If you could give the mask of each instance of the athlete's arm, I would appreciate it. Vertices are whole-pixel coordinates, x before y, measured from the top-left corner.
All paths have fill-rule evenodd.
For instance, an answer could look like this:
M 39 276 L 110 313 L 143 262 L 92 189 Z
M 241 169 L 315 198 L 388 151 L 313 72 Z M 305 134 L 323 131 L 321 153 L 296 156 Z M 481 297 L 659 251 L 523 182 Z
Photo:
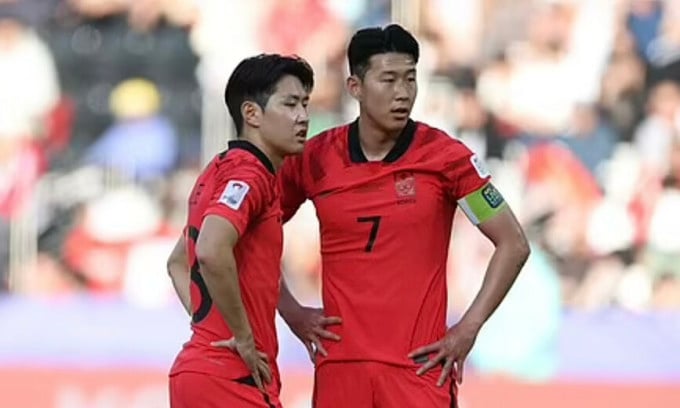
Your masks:
M 457 324 L 448 329 L 446 335 L 439 341 L 417 349 L 409 354 L 410 359 L 435 354 L 416 372 L 419 376 L 443 362 L 443 368 L 437 385 L 442 386 L 453 370 L 457 382 L 461 383 L 463 379 L 463 371 L 466 359 L 482 326 L 498 306 L 509 290 L 529 255 L 529 246 L 522 230 L 513 213 L 500 194 L 490 182 L 486 185 L 459 200 L 459 204 L 470 220 L 494 243 L 495 249 L 486 271 L 482 286 L 471 305 Z
M 209 293 L 216 307 L 234 335 L 235 347 L 250 369 L 254 379 L 259 388 L 263 391 L 262 378 L 267 382 L 271 382 L 271 373 L 266 360 L 266 356 L 256 350 L 253 334 L 242 299 L 236 262 L 233 251 L 238 241 L 239 234 L 235 226 L 225 218 L 217 215 L 207 215 L 204 220 L 196 244 L 196 254 L 200 267 L 201 272 Z
M 167 261 L 167 270 L 172 282 L 174 288 L 183 306 L 189 315 L 191 315 L 190 282 L 190 271 L 186 251 L 184 235 L 182 235 L 178 240 Z
M 481 327 L 493 313 L 509 291 L 530 253 L 529 244 L 519 223 L 509 206 L 505 205 L 498 213 L 478 225 L 479 230 L 494 244 L 495 249 L 489 263 L 480 289 L 470 306 L 461 319 L 461 323 L 468 324 L 474 327 Z
M 282 318 L 287 321 L 290 315 L 302 307 L 291 292 L 287 286 L 287 285 L 284 277 L 282 273 L 280 284 L 280 296 L 278 304 L 278 310 Z
M 219 311 L 225 320 L 237 341 L 253 341 L 253 335 L 242 300 L 236 263 L 233 250 L 238 240 L 238 233 L 235 227 L 225 218 L 214 215 L 208 215 L 204 219 L 196 245 L 196 254 L 200 267 L 201 272 L 209 292 Z
M 444 364 L 437 385 L 442 386 L 452 371 L 457 382 L 462 382 L 465 361 L 482 326 L 502 301 L 512 285 L 529 255 L 529 246 L 525 236 L 516 218 L 502 196 L 490 182 L 490 174 L 482 162 L 466 148 L 461 145 L 457 151 L 464 153 L 455 158 L 447 173 L 448 178 L 452 183 L 451 193 L 467 216 L 496 247 L 486 271 L 482 286 L 469 308 L 458 323 L 448 329 L 444 337 L 437 342 L 418 348 L 409 354 L 410 359 L 425 356 L 429 359 L 416 373 L 420 375 L 440 364 Z
M 459 323 L 478 329 L 492 314 L 506 295 L 530 254 L 529 244 L 517 219 L 501 194 L 489 180 L 490 175 L 481 159 L 473 154 L 458 166 L 459 171 L 454 175 L 459 182 L 454 194 L 460 207 L 466 215 L 494 245 L 495 249 L 487 268 L 481 289 Z

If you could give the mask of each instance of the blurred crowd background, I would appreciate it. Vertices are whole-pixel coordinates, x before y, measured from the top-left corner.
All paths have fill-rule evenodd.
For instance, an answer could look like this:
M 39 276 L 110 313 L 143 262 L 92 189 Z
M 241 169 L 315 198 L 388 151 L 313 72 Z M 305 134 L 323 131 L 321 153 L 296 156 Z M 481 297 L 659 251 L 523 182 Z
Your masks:
M 357 108 L 343 88 L 348 69 L 344 50 L 353 30 L 400 21 L 420 40 L 419 95 L 413 117 L 457 136 L 487 160 L 497 184 L 522 221 L 533 247 L 533 254 L 508 299 L 482 333 L 470 361 L 470 371 L 480 378 L 505 378 L 549 384 L 567 379 L 591 382 L 635 381 L 680 384 L 680 133 L 680 1 L 665 0 L 0 0 L 0 291 L 0 325 L 0 367 L 71 366 L 70 353 L 92 349 L 89 359 L 74 365 L 124 360 L 145 368 L 149 354 L 159 356 L 148 364 L 164 373 L 189 330 L 165 271 L 165 260 L 185 223 L 187 194 L 202 166 L 235 135 L 223 102 L 223 89 L 232 68 L 244 57 L 265 51 L 301 55 L 315 67 L 317 85 L 311 98 L 311 135 L 356 118 Z M 493 246 L 461 215 L 456 219 L 449 260 L 449 308 L 452 323 L 476 294 Z M 306 304 L 320 304 L 318 228 L 313 209 L 308 203 L 286 227 L 284 274 L 299 299 Z M 312 370 L 302 348 L 280 324 L 285 387 L 287 370 L 308 379 Z M 35 345 L 47 330 L 60 346 Z M 62 397 L 60 408 L 87 406 Z

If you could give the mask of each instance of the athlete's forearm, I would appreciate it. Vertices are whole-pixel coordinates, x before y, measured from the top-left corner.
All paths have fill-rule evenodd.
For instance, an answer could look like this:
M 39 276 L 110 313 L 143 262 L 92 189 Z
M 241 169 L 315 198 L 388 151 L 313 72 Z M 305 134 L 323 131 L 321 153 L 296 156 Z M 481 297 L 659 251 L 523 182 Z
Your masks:
M 190 284 L 190 273 L 186 265 L 175 263 L 169 263 L 167 267 L 175 291 L 183 306 L 189 315 L 191 315 Z
M 293 313 L 301 307 L 299 303 L 292 294 L 287 286 L 286 281 L 282 275 L 280 285 L 280 296 L 278 304 L 278 310 L 280 314 L 284 321 L 288 322 L 290 314 Z
M 232 250 L 228 249 L 208 257 L 199 257 L 200 268 L 209 293 L 216 307 L 238 342 L 251 341 L 253 337 L 252 331 L 242 299 L 236 263 Z
M 530 250 L 525 240 L 518 242 L 502 242 L 497 245 L 489 263 L 481 288 L 469 308 L 462 317 L 461 322 L 479 327 L 480 328 L 493 313 L 502 301 L 510 289 L 528 257 Z
M 191 315 L 190 284 L 190 272 L 187 259 L 183 236 L 178 241 L 167 261 L 167 270 L 176 293 L 187 313 Z

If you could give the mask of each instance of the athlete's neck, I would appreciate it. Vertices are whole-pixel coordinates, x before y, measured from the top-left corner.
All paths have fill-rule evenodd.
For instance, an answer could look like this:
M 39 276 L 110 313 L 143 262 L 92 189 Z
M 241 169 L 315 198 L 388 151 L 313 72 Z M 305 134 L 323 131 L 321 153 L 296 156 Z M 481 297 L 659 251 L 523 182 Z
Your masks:
M 245 133 L 241 137 L 241 139 L 251 143 L 252 144 L 265 154 L 272 164 L 275 171 L 278 171 L 284 159 L 282 155 L 276 153 L 275 149 L 268 145 L 259 134 L 255 133 Z
M 365 116 L 360 116 L 358 121 L 359 135 L 359 139 L 361 147 L 365 156 L 368 161 L 378 161 L 383 160 L 394 146 L 402 130 L 390 132 L 379 128 L 378 126 Z

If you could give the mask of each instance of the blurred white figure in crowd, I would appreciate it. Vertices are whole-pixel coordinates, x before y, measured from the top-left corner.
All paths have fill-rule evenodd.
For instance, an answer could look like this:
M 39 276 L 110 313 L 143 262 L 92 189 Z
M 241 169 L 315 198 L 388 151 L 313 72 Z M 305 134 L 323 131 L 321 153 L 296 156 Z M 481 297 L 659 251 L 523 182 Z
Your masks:
M 53 58 L 47 46 L 29 26 L 17 7 L 11 7 L 13 4 L 0 4 L 0 133 L 8 137 L 40 137 L 45 119 L 58 100 L 60 93 L 57 74 Z
M 199 16 L 191 29 L 190 38 L 193 49 L 200 58 L 197 70 L 197 77 L 203 93 L 203 103 L 202 132 L 203 136 L 202 155 L 203 163 L 217 152 L 225 148 L 228 138 L 224 138 L 232 129 L 224 103 L 223 91 L 226 85 L 226 73 L 230 72 L 244 56 L 258 54 L 260 50 L 256 35 L 261 13 L 266 7 L 261 3 L 268 3 L 262 0 L 248 2 L 217 0 L 202 0 L 197 2 Z
M 666 158 L 680 129 L 680 86 L 673 82 L 661 82 L 651 90 L 647 104 L 648 115 L 639 126 L 634 137 L 635 144 L 641 155 L 645 165 L 662 175 L 668 170 L 670 163 Z

